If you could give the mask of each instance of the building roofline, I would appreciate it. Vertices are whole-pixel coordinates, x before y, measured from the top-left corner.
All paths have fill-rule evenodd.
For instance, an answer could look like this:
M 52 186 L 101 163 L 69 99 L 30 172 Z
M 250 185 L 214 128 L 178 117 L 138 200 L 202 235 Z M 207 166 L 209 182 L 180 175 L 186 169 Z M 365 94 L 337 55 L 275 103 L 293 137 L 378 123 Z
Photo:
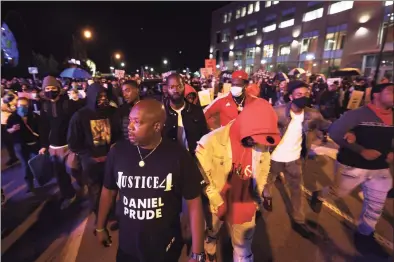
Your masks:
M 219 11 L 222 9 L 223 9 L 229 6 L 234 4 L 235 3 L 240 3 L 236 1 L 225 1 L 228 3 L 223 5 L 223 6 L 216 9 L 212 10 L 212 13 Z

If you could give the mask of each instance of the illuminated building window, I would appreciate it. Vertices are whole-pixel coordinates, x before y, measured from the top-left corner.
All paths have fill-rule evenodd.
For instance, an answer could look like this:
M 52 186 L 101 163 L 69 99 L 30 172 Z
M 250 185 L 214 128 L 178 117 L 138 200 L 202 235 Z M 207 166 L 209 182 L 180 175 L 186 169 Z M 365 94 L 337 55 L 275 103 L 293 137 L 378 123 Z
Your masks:
M 272 25 L 267 26 L 263 28 L 263 32 L 265 33 L 270 32 L 276 30 L 276 24 L 272 24 Z
M 314 20 L 322 17 L 323 15 L 324 8 L 321 8 L 305 13 L 303 18 L 303 22 L 306 22 Z
M 388 6 L 393 5 L 394 1 L 385 1 L 385 6 Z
M 307 53 L 315 53 L 317 50 L 318 41 L 318 37 L 316 36 L 308 38 L 306 38 L 302 39 L 301 45 L 300 54 Z
M 290 45 L 284 45 L 280 47 L 279 50 L 279 55 L 282 56 L 289 55 L 291 50 L 291 49 Z
M 326 35 L 326 38 L 324 48 L 325 51 L 332 50 L 339 50 L 344 48 L 344 46 L 346 39 L 346 31 L 342 31 L 340 32 L 330 33 Z
M 294 25 L 294 19 L 291 19 L 284 21 L 279 24 L 279 28 L 284 28 L 289 27 Z
M 251 59 L 255 58 L 255 49 L 254 47 L 252 48 L 247 48 L 246 51 L 246 59 Z
M 330 5 L 328 14 L 330 15 L 338 13 L 351 9 L 353 6 L 354 1 L 341 1 Z
M 222 42 L 221 40 L 222 44 L 224 42 L 228 42 L 230 39 L 230 33 L 228 32 L 223 32 L 222 38 Z
M 224 14 L 223 17 L 223 23 L 227 23 L 227 14 Z
M 243 60 L 243 55 L 242 51 L 236 51 L 235 50 L 234 55 L 235 60 Z
M 236 11 L 236 19 L 240 18 L 241 11 L 242 10 L 238 9 Z
M 273 56 L 274 47 L 273 44 L 269 44 L 271 45 L 264 45 L 263 48 L 263 57 L 269 58 Z
M 271 6 L 274 5 L 278 4 L 280 2 L 278 1 L 266 1 L 265 8 L 266 6 L 266 8 Z
M 231 22 L 232 14 L 232 12 L 229 12 L 227 15 L 227 23 L 230 22 Z
M 257 35 L 258 28 L 257 30 L 257 24 L 251 24 L 253 25 L 249 25 L 246 35 L 247 36 L 252 36 Z
M 253 13 L 254 5 L 255 4 L 251 3 L 248 5 L 248 14 L 252 14 Z
M 241 17 L 244 17 L 246 14 L 246 7 L 242 7 L 242 10 Z
M 391 22 L 392 23 L 384 22 L 380 32 L 379 42 L 381 45 L 383 41 L 383 37 L 386 33 L 386 43 L 393 43 L 394 41 L 394 35 L 393 37 L 394 31 L 394 24 Z M 387 34 L 386 32 L 387 30 Z
M 259 12 L 260 10 L 260 1 L 256 1 L 255 3 L 254 12 Z
M 237 30 L 236 31 L 236 37 L 235 35 L 234 39 L 239 39 L 243 38 L 245 33 L 245 29 L 239 29 Z

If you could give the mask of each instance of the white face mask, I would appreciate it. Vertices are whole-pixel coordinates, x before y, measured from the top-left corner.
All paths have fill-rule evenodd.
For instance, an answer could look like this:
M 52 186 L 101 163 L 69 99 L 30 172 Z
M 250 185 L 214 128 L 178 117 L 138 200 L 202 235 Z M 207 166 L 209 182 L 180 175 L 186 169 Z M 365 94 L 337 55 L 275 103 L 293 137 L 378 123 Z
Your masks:
M 240 97 L 242 95 L 243 91 L 243 87 L 236 86 L 232 86 L 230 90 L 230 91 L 232 95 L 232 96 L 236 97 Z

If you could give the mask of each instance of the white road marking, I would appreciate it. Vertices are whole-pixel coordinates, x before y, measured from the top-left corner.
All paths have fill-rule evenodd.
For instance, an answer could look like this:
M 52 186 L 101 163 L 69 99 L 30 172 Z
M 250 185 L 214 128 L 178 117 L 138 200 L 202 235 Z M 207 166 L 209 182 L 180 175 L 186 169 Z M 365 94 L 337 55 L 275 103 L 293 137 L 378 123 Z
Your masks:
M 72 262 L 76 261 L 76 260 L 82 239 L 87 223 L 89 217 L 87 217 L 69 234 L 63 234 L 59 237 L 41 254 L 39 258 L 34 261 L 37 262 L 46 262 L 50 261 L 63 262 Z
M 328 202 L 324 200 L 323 201 L 323 205 L 325 206 L 336 214 L 338 215 L 349 222 L 350 223 L 355 226 L 357 226 L 357 221 L 356 221 L 351 217 L 344 213 L 339 209 L 335 206 Z M 375 232 L 374 236 L 377 242 L 391 250 L 394 250 L 394 246 L 393 242 L 392 242 Z M 302 189 L 307 195 L 312 196 L 312 192 L 302 186 Z
M 11 199 L 11 198 L 27 188 L 26 184 L 25 184 L 18 186 L 18 187 L 6 195 L 7 199 Z
M 13 180 L 11 181 L 5 185 L 3 186 L 2 187 L 4 191 L 8 189 L 7 188 L 13 184 L 15 180 Z
M 1 241 L 1 249 L 2 255 L 26 232 L 29 228 L 37 222 L 40 215 L 41 211 L 52 196 L 54 196 L 59 190 L 58 186 L 56 189 L 49 193 L 49 195 L 48 199 L 41 203 L 25 220 L 6 237 Z M 12 197 L 11 196 L 17 194 L 14 192 L 22 189 L 19 188 L 24 188 L 27 186 L 26 185 L 18 187 L 16 190 L 13 190 L 14 194 L 10 193 L 10 198 Z
M 83 235 L 85 231 L 89 217 L 90 216 L 88 216 L 80 224 L 71 234 L 65 246 L 60 255 L 60 262 L 67 262 L 76 261 L 76 260 L 81 243 Z
M 32 214 L 5 238 L 1 240 L 1 248 L 2 256 L 27 230 L 38 220 L 38 219 L 42 209 L 43 209 L 48 200 L 47 200 L 42 203 L 39 206 Z

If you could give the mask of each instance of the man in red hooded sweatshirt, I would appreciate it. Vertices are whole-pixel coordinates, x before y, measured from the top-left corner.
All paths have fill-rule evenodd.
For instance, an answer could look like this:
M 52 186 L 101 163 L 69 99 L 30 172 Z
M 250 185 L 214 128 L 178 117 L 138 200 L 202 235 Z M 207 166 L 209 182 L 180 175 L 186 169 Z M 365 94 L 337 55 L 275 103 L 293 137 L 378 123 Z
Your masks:
M 232 76 L 230 93 L 226 96 L 217 98 L 210 104 L 204 108 L 204 113 L 208 124 L 211 129 L 213 129 L 211 118 L 218 116 L 220 120 L 220 125 L 223 126 L 227 125 L 231 120 L 235 119 L 238 115 L 243 109 L 246 103 L 247 103 L 251 100 L 252 96 L 248 94 L 245 90 L 248 84 L 248 74 L 244 71 L 239 70 L 234 72 Z
M 204 136 L 198 143 L 196 154 L 203 174 L 208 185 L 204 191 L 209 200 L 212 217 L 212 224 L 208 226 L 208 234 L 205 244 L 205 249 L 209 261 L 216 261 L 216 249 L 217 235 L 224 221 L 229 225 L 234 250 L 233 255 L 234 261 L 240 261 L 253 262 L 253 255 L 251 249 L 255 225 L 255 219 L 256 209 L 261 206 L 262 192 L 267 180 L 270 167 L 270 158 L 269 147 L 278 144 L 280 140 L 279 131 L 277 127 L 277 117 L 271 105 L 263 99 L 252 97 L 252 101 L 247 104 L 237 118 L 226 125 Z M 255 115 L 262 116 L 257 122 Z

